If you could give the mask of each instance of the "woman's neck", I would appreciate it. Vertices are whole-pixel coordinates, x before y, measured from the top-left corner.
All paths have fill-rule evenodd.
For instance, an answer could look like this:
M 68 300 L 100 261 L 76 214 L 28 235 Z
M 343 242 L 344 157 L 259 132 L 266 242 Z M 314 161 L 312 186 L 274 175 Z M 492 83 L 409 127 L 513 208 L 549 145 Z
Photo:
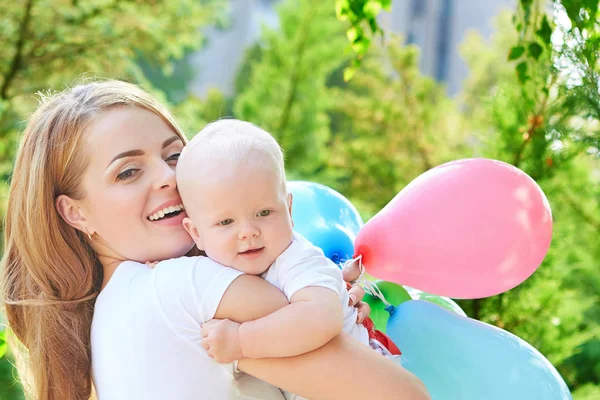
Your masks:
M 119 260 L 111 257 L 99 256 L 99 259 L 103 267 L 103 279 L 101 289 L 102 290 L 104 289 L 112 277 L 117 268 L 124 260 Z

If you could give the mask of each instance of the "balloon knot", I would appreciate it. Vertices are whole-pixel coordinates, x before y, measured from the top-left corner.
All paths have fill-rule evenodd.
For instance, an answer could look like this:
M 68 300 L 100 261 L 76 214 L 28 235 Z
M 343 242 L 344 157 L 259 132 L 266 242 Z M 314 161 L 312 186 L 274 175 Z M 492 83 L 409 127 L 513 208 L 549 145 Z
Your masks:
M 396 309 L 396 307 L 390 304 L 384 308 L 390 315 L 391 316 L 395 313 Z

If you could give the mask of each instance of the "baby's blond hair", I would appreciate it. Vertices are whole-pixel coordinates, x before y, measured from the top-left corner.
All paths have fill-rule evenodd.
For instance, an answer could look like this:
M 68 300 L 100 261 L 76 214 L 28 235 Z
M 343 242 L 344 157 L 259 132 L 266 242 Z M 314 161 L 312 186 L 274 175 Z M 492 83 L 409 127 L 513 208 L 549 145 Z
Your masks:
M 235 119 L 222 119 L 209 124 L 190 140 L 184 149 L 178 162 L 177 173 L 177 179 L 180 192 L 186 192 L 186 185 L 203 178 L 196 173 L 213 160 L 225 161 L 239 165 L 259 165 L 277 169 L 280 178 L 283 192 L 287 194 L 283 151 L 275 139 L 266 131 L 252 123 Z

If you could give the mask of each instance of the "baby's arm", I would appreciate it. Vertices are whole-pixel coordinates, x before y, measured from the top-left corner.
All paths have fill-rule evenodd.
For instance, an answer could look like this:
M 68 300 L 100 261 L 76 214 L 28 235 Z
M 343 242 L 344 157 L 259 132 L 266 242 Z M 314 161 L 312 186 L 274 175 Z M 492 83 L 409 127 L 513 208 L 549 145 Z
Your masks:
M 270 268 L 266 279 L 279 287 L 290 300 L 291 304 L 265 317 L 239 325 L 229 321 L 210 322 L 202 327 L 205 347 L 218 362 L 230 362 L 240 357 L 253 358 L 286 357 L 302 354 L 319 348 L 341 332 L 343 324 L 343 310 L 338 291 L 346 289 L 339 268 L 325 257 L 321 251 L 300 236 L 279 259 L 277 265 Z
M 307 287 L 296 292 L 292 298 L 292 303 L 262 318 L 240 324 L 229 319 L 219 320 L 212 320 L 202 325 L 203 345 L 210 357 L 221 363 L 228 363 L 243 358 L 255 358 L 288 357 L 306 353 L 321 347 L 341 332 L 343 323 L 343 316 L 338 295 L 332 290 L 320 287 Z M 250 301 L 247 296 L 243 301 Z
M 255 358 L 280 357 L 287 357 L 305 353 L 321 347 L 341 332 L 343 324 L 343 315 L 339 297 L 337 293 L 329 289 L 321 287 L 307 287 L 296 292 L 291 299 L 291 304 L 267 316 L 254 321 L 243 323 L 239 328 L 239 340 L 241 351 L 244 357 Z

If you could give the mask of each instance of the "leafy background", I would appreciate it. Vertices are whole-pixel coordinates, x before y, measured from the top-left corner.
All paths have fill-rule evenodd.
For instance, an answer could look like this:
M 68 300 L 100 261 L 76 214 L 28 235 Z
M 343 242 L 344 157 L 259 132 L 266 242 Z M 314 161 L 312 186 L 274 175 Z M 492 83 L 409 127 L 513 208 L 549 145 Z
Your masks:
M 14 154 L 24 122 L 37 105 L 36 92 L 61 89 L 84 76 L 117 77 L 139 83 L 168 104 L 189 135 L 197 132 L 207 122 L 226 115 L 249 120 L 272 132 L 286 150 L 289 179 L 305 179 L 323 183 L 346 195 L 368 220 L 413 178 L 442 162 L 472 156 L 486 156 L 506 161 L 526 171 L 541 185 L 551 202 L 555 224 L 551 250 L 538 271 L 520 287 L 487 299 L 459 302 L 468 315 L 511 331 L 537 348 L 557 367 L 578 400 L 600 398 L 600 205 L 600 97 L 598 52 L 600 35 L 597 0 L 519 0 L 514 10 L 497 16 L 495 33 L 488 41 L 474 33 L 467 36 L 460 51 L 470 70 L 460 94 L 449 98 L 443 85 L 419 72 L 419 48 L 382 31 L 375 17 L 392 4 L 385 0 L 285 0 L 279 5 L 280 29 L 264 28 L 259 42 L 248 50 L 236 81 L 235 95 L 227 96 L 214 88 L 201 100 L 188 91 L 193 73 L 188 56 L 205 44 L 202 28 L 215 25 L 227 30 L 226 3 L 222 0 L 87 0 L 25 0 L 17 2 L 0 2 L 0 132 L 0 214 L 3 214 Z M 0 360 L 0 399 L 22 399 L 9 353 Z M 6 329 L 0 336 L 0 353 L 5 350 Z

